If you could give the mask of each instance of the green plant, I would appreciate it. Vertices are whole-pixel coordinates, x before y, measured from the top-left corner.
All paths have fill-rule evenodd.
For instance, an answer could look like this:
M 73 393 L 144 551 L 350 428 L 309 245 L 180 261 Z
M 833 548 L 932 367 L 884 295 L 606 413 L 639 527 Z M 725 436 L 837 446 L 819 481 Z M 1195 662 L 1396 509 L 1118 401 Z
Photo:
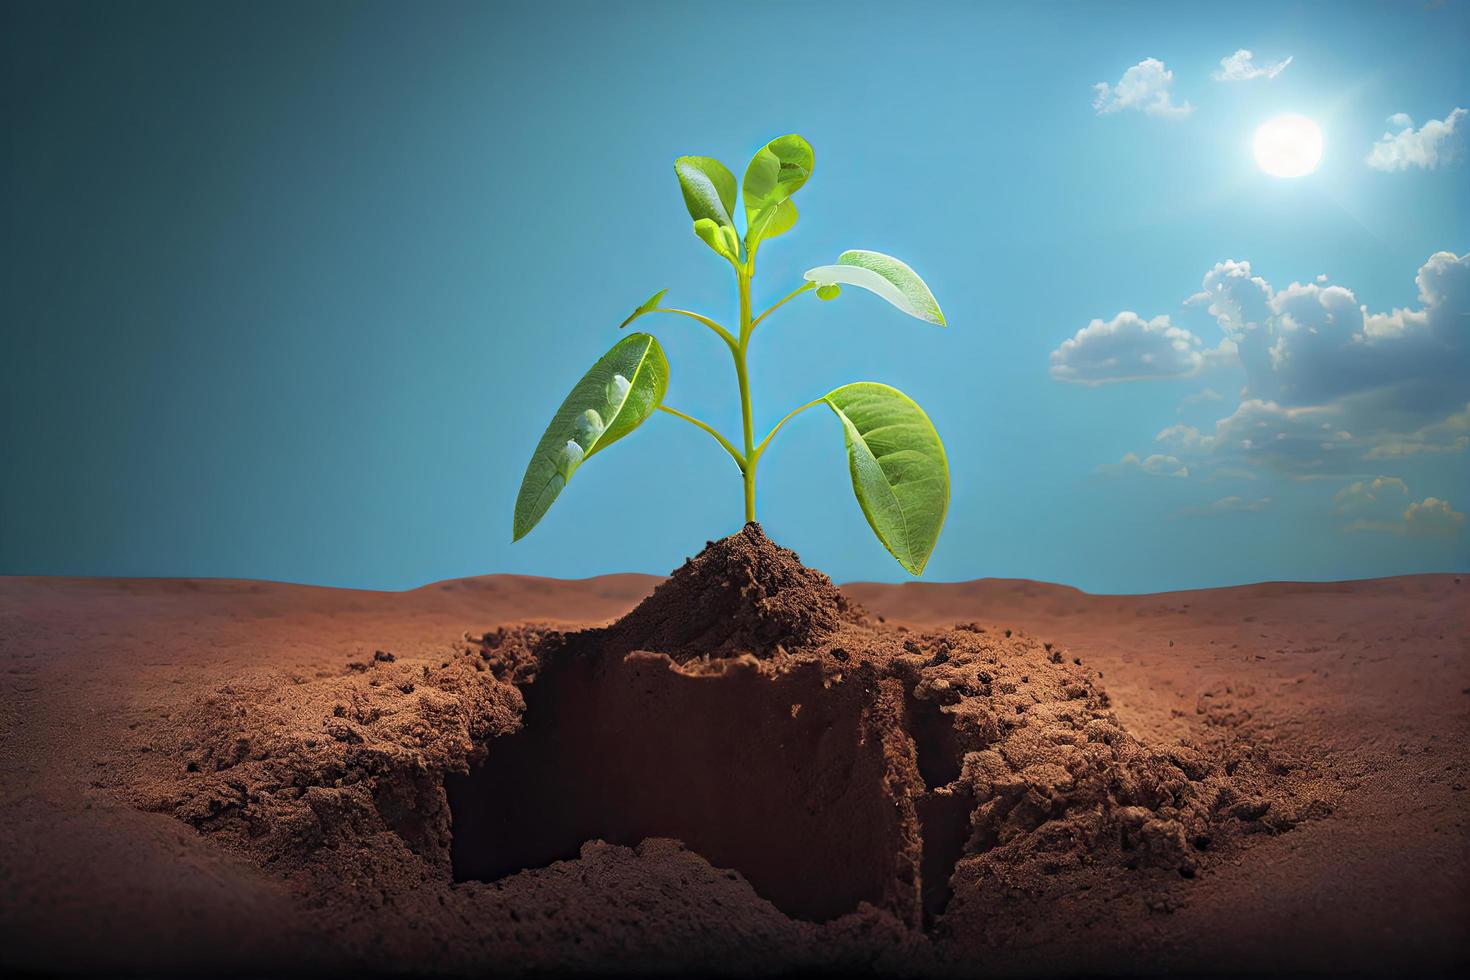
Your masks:
M 937 541 L 948 506 L 949 476 L 943 444 L 923 409 L 897 389 L 870 381 L 845 385 L 788 412 L 759 444 L 754 439 L 747 353 L 753 331 L 783 304 L 810 291 L 823 300 L 835 299 L 845 284 L 873 292 L 910 316 L 944 327 L 945 319 L 923 280 L 901 261 L 876 252 L 855 250 L 842 253 L 834 264 L 808 270 L 804 283 L 757 316 L 752 316 L 751 289 L 757 254 L 763 243 L 790 230 L 798 218 L 792 197 L 810 177 L 814 159 L 810 145 L 798 135 L 772 140 L 755 154 L 740 185 L 746 231 L 740 236 L 735 223 L 737 183 L 730 171 L 712 157 L 679 157 L 674 166 L 697 237 L 730 264 L 736 276 L 739 301 L 739 328 L 733 332 L 702 313 L 662 306 L 664 289 L 637 307 L 619 329 L 650 313 L 674 314 L 697 321 L 719 337 L 733 356 L 740 397 L 743 437 L 739 447 L 707 423 L 663 404 L 669 376 L 667 359 L 654 336 L 635 332 L 614 345 L 573 388 L 545 431 L 526 470 L 515 506 L 514 537 L 518 541 L 537 524 L 579 466 L 587 459 L 621 439 L 658 410 L 686 421 L 712 436 L 736 463 L 742 477 L 745 521 L 755 521 L 755 475 L 763 453 L 786 422 L 809 407 L 826 404 L 842 423 L 854 493 L 876 536 L 907 571 L 920 575 Z

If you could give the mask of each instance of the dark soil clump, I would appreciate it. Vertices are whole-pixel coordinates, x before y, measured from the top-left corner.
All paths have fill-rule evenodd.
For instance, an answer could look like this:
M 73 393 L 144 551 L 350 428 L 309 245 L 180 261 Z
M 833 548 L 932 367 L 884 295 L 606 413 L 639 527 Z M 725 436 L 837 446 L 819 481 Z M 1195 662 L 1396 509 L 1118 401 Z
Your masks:
M 670 576 L 650 597 L 610 628 L 608 642 L 613 646 L 662 652 L 678 663 L 694 658 L 747 654 L 766 659 L 781 651 L 812 647 L 846 624 L 862 622 L 865 614 L 836 588 L 827 576 L 803 565 L 795 552 L 771 543 L 758 524 L 750 523 L 740 533 L 709 545 Z

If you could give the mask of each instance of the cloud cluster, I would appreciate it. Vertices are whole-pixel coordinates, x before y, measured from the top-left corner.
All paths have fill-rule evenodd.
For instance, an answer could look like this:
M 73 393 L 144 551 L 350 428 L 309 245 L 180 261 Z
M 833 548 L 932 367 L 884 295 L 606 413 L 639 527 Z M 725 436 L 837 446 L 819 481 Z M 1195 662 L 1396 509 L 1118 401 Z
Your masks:
M 1095 94 L 1093 107 L 1100 116 L 1131 109 L 1141 111 L 1149 115 L 1169 119 L 1184 119 L 1194 110 L 1189 101 L 1174 103 L 1171 92 L 1174 75 L 1162 62 L 1153 58 L 1147 58 L 1126 70 L 1116 84 L 1100 82 L 1093 86 Z
M 1348 532 L 1377 532 L 1419 537 L 1446 537 L 1458 534 L 1465 524 L 1465 515 L 1452 509 L 1448 501 L 1431 496 L 1416 502 L 1412 501 L 1408 486 L 1400 478 L 1380 476 L 1371 481 L 1358 481 L 1337 492 L 1334 502 L 1336 512 L 1353 518 L 1342 529 Z
M 1364 460 L 1464 451 L 1470 440 L 1470 257 L 1442 251 L 1430 257 L 1417 273 L 1420 307 L 1372 314 L 1347 287 L 1316 282 L 1277 289 L 1251 271 L 1249 263 L 1228 261 L 1215 266 L 1203 279 L 1203 290 L 1190 301 L 1205 304 L 1226 337 L 1232 341 L 1246 381 L 1242 402 L 1207 435 L 1198 436 L 1195 450 L 1301 475 L 1361 472 Z M 1165 445 L 1178 444 L 1181 434 L 1160 435 Z
M 1106 115 L 1128 110 L 1136 110 L 1155 117 L 1178 120 L 1188 117 L 1195 109 L 1188 101 L 1176 102 L 1172 92 L 1174 73 L 1160 60 L 1150 57 L 1127 69 L 1117 83 L 1097 82 L 1093 87 L 1094 92 L 1093 107 L 1097 114 Z M 1233 82 L 1276 78 L 1294 59 L 1288 55 L 1283 61 L 1257 63 L 1253 52 L 1247 49 L 1239 49 L 1220 60 L 1220 68 L 1211 76 L 1218 81 Z
M 1464 141 L 1464 125 L 1468 110 L 1456 107 L 1442 120 L 1429 120 L 1416 130 L 1412 118 L 1403 113 L 1397 113 L 1388 118 L 1389 131 L 1374 143 L 1366 160 L 1368 166 L 1383 171 L 1398 171 L 1412 168 L 1431 169 L 1451 162 L 1459 157 Z
M 1223 334 L 1219 346 L 1209 349 L 1199 337 L 1161 317 L 1146 321 L 1131 313 L 1094 321 L 1051 353 L 1051 374 L 1055 380 L 1088 384 L 1193 375 L 1212 362 L 1236 364 L 1245 376 L 1238 405 L 1209 429 L 1183 424 L 1168 425 L 1155 436 L 1155 453 L 1178 461 L 1172 471 L 1245 476 L 1267 470 L 1303 479 L 1361 474 L 1373 461 L 1463 453 L 1470 447 L 1470 256 L 1439 251 L 1418 270 L 1419 306 L 1371 313 L 1347 287 L 1316 281 L 1276 289 L 1245 261 L 1225 260 L 1209 270 L 1185 305 L 1206 310 Z
M 1340 490 L 1334 497 L 1334 510 L 1340 514 L 1358 514 L 1376 509 L 1386 501 L 1391 510 L 1395 504 L 1401 505 L 1408 496 L 1408 487 L 1401 478 L 1381 476 L 1369 481 L 1357 481 Z
M 1411 503 L 1403 515 L 1403 533 L 1414 535 L 1448 536 L 1458 533 L 1465 524 L 1465 515 L 1452 509 L 1447 501 L 1432 497 L 1428 497 L 1419 503 Z
M 1230 55 L 1220 60 L 1221 69 L 1213 73 L 1213 78 L 1218 81 L 1245 81 L 1260 78 L 1272 79 L 1281 73 L 1293 60 L 1290 56 L 1280 62 L 1255 64 L 1253 52 L 1246 49 L 1240 49 Z
M 1055 380 L 1090 385 L 1137 380 L 1185 377 L 1198 373 L 1204 362 L 1201 340 L 1187 330 L 1172 325 L 1168 316 L 1160 316 L 1147 321 L 1130 311 L 1122 311 L 1107 322 L 1096 318 L 1051 353 L 1051 375 Z
M 1369 459 L 1395 459 L 1417 456 L 1464 452 L 1470 445 L 1470 403 L 1464 409 L 1449 416 L 1445 419 L 1395 439 L 1382 441 L 1370 448 L 1365 457 Z

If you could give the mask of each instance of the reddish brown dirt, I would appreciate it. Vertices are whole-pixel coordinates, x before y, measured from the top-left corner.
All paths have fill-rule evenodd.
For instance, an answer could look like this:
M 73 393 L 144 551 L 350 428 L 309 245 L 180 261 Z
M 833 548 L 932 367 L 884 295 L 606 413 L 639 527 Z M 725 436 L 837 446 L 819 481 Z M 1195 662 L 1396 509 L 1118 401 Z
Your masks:
M 752 529 L 707 549 L 622 620 L 603 629 L 571 630 L 628 612 L 659 580 L 627 575 L 571 583 L 496 576 L 387 595 L 254 583 L 0 578 L 0 963 L 29 970 L 320 971 L 648 970 L 797 971 L 823 968 L 976 973 L 1449 971 L 1470 949 L 1466 802 L 1470 643 L 1462 585 L 1453 575 L 1322 585 L 1275 585 L 1147 597 L 1097 597 L 1031 582 L 847 587 L 841 592 Z

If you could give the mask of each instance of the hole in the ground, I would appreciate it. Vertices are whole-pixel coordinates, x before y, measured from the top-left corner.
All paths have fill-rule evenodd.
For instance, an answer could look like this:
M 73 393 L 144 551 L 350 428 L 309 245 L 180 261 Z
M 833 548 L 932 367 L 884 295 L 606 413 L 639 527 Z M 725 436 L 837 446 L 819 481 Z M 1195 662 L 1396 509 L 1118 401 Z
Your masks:
M 527 705 L 522 732 L 494 740 L 481 767 L 445 782 L 453 820 L 452 861 L 456 880 L 490 880 L 577 856 L 581 845 L 592 838 L 630 846 L 652 836 L 678 839 L 715 866 L 739 871 L 759 894 L 793 917 L 822 922 L 852 910 L 863 900 L 890 909 L 913 908 L 919 830 L 884 786 L 890 773 L 880 733 L 873 729 L 880 683 L 860 670 L 827 689 L 816 663 L 772 677 L 740 662 L 726 661 L 702 672 L 673 668 L 666 657 L 640 652 L 621 657 L 578 654 L 568 648 L 552 659 L 524 690 Z
M 924 929 L 931 929 L 943 913 L 953 895 L 950 879 L 972 831 L 970 818 L 974 807 L 974 796 L 967 790 L 952 792 L 944 790 L 961 775 L 963 754 L 960 750 L 952 717 L 933 702 L 916 698 L 911 687 L 905 690 L 905 708 L 908 730 L 913 740 L 918 769 L 927 790 L 916 802 L 922 832 L 921 899 Z
M 944 712 L 938 704 L 916 698 L 911 688 L 905 692 L 905 707 L 910 734 L 914 740 L 918 766 L 925 785 L 929 789 L 947 785 L 960 776 L 963 754 L 959 749 L 952 716 Z
M 922 829 L 923 847 L 921 866 L 921 893 L 924 929 L 931 929 L 943 914 L 953 895 L 951 878 L 972 831 L 971 816 L 974 806 L 974 795 L 968 789 L 951 793 L 928 792 L 918 800 L 917 809 Z

